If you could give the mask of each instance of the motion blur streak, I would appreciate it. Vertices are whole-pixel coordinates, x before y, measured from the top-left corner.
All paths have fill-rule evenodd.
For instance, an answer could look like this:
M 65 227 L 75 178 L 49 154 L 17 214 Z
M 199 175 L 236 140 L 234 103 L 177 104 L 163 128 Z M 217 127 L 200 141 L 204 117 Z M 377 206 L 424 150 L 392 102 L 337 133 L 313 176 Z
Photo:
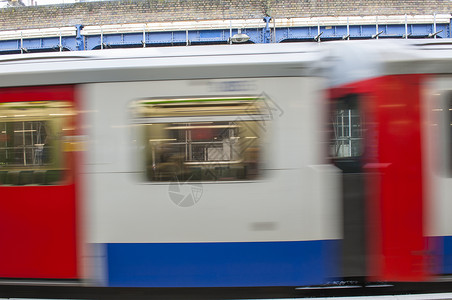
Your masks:
M 452 55 L 444 43 L 411 40 L 393 41 L 385 40 L 312 44 L 237 45 L 91 51 L 69 55 L 65 53 L 0 56 L 0 244 L 0 276 L 4 282 L 22 280 L 50 286 L 56 282 L 95 287 L 211 288 L 357 286 L 374 282 L 433 282 L 452 272 L 452 154 L 452 75 Z

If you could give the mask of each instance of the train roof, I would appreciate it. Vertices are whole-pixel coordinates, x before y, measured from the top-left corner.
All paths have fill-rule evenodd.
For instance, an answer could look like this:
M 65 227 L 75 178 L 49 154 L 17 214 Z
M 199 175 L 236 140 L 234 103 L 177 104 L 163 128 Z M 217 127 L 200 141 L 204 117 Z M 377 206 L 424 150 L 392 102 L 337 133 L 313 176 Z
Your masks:
M 319 63 L 321 55 L 318 44 L 297 44 L 266 44 L 201 46 L 122 49 L 113 49 L 73 52 L 64 52 L 32 54 L 21 54 L 0 56 L 0 86 L 19 86 L 87 83 L 151 80 L 164 80 L 220 78 L 272 77 L 277 76 L 320 76 Z
M 317 43 L 261 44 L 171 47 L 97 50 L 89 51 L 21 54 L 0 56 L 0 87 L 89 83 L 131 81 L 227 78 L 313 76 L 326 76 L 329 80 L 329 85 L 333 87 L 384 75 L 432 73 L 439 74 L 452 74 L 452 39 L 396 40 L 349 41 Z
M 398 48 L 384 53 L 384 72 L 392 74 L 452 74 L 452 39 L 445 39 L 425 40 L 418 40 L 401 44 Z
M 452 74 L 452 39 L 446 39 L 398 40 L 377 40 L 338 42 L 333 42 L 328 45 L 328 54 L 326 60 L 330 62 L 330 71 L 327 75 L 331 87 L 346 85 L 350 83 L 376 77 L 388 75 L 407 74 Z

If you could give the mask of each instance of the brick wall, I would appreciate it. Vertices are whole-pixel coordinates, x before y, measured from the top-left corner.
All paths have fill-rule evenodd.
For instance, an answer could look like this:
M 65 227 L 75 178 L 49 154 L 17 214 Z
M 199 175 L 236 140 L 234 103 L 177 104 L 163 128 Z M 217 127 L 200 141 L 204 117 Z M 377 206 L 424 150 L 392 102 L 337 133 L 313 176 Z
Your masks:
M 266 15 L 279 18 L 322 16 L 348 16 L 418 14 L 452 13 L 452 1 L 448 0 L 312 0 L 119 0 L 108 2 L 94 2 L 46 6 L 4 8 L 0 9 L 0 30 L 6 30 L 69 26 L 79 24 L 88 25 L 155 22 L 182 20 L 233 19 L 256 18 L 261 18 Z

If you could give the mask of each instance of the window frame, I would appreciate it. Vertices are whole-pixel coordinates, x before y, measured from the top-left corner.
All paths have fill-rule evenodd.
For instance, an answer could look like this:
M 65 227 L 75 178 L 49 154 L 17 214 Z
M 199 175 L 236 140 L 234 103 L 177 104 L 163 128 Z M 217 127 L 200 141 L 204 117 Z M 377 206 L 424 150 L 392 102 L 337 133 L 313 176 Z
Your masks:
M 331 104 L 330 115 L 330 126 L 331 133 L 329 145 L 330 149 L 329 148 L 330 157 L 334 160 L 347 160 L 358 159 L 364 155 L 365 148 L 364 141 L 365 143 L 364 130 L 364 115 L 359 102 L 360 96 L 361 95 L 353 93 L 354 94 L 349 94 L 342 97 L 333 99 Z M 339 139 L 336 135 L 335 121 L 332 119 L 338 115 L 334 114 L 339 110 L 348 111 L 348 125 L 342 128 L 348 127 L 348 135 L 341 135 Z M 336 145 L 338 140 L 347 141 L 349 146 L 350 155 L 344 155 L 340 156 L 335 153 L 333 155 L 333 146 L 336 150 Z M 353 117 L 359 117 L 359 127 L 357 130 L 359 133 L 357 137 L 353 137 Z M 353 148 L 352 144 L 354 141 L 358 143 L 358 148 L 359 150 L 357 154 L 352 154 Z M 352 113 L 353 109 L 355 112 L 354 116 Z
M 247 182 L 255 181 L 261 178 L 263 173 L 262 164 L 262 147 L 265 131 L 261 130 L 262 125 L 257 123 L 271 120 L 271 114 L 267 111 L 261 111 L 258 113 L 252 109 L 252 113 L 224 114 L 215 113 L 208 115 L 191 114 L 179 116 L 173 116 L 169 115 L 163 116 L 138 116 L 135 110 L 137 102 L 142 101 L 159 101 L 166 102 L 175 99 L 178 101 L 192 101 L 198 99 L 205 101 L 204 99 L 214 99 L 220 104 L 222 100 L 216 100 L 221 98 L 225 101 L 238 101 L 245 99 L 255 101 L 259 101 L 263 104 L 261 108 L 265 106 L 265 99 L 261 96 L 242 96 L 238 97 L 230 96 L 225 97 L 196 97 L 182 98 L 178 97 L 164 98 L 154 98 L 134 101 L 132 105 L 132 122 L 134 128 L 142 128 L 146 125 L 155 124 L 182 124 L 216 122 L 228 122 L 247 123 L 254 122 L 259 131 L 256 138 L 258 141 L 258 153 L 256 163 L 257 174 L 250 178 L 246 178 L 223 179 L 219 177 L 215 179 L 200 178 L 192 180 L 188 179 L 191 182 L 216 183 Z M 149 165 L 146 161 L 147 152 L 145 143 L 142 141 L 143 129 L 136 130 L 136 141 L 140 140 L 139 144 L 139 148 L 143 150 L 139 164 L 145 168 L 140 168 L 144 174 L 144 182 L 148 184 L 167 184 L 175 180 L 174 178 L 167 180 L 150 180 L 147 169 Z M 232 159 L 228 161 L 194 162 L 184 160 L 184 164 L 189 165 L 195 165 L 205 163 L 213 166 L 226 165 L 231 168 L 235 162 Z M 242 152 L 242 164 L 244 160 L 244 156 Z M 246 124 L 241 127 L 247 127 Z
M 49 144 L 46 148 L 51 150 L 48 154 L 50 158 L 48 163 L 34 164 L 27 164 L 26 160 L 24 164 L 9 163 L 6 161 L 0 164 L 0 186 L 14 186 L 35 185 L 39 186 L 54 185 L 64 185 L 68 184 L 68 177 L 67 172 L 70 166 L 68 164 L 66 150 L 67 143 L 65 131 L 75 131 L 74 124 L 75 110 L 73 102 L 65 100 L 43 100 L 41 101 L 6 101 L 0 103 L 0 124 L 24 124 L 27 122 L 42 122 L 46 123 L 45 128 Z M 30 148 L 32 153 L 40 148 L 38 144 L 30 145 L 25 143 L 20 146 L 8 146 L 2 147 L 6 154 L 7 150 L 23 149 Z M 1 134 L 5 134 L 5 139 L 9 140 L 7 129 Z M 41 150 L 43 151 L 46 147 L 44 142 Z M 25 132 L 23 132 L 23 139 L 25 142 Z M 17 131 L 13 129 L 12 135 Z

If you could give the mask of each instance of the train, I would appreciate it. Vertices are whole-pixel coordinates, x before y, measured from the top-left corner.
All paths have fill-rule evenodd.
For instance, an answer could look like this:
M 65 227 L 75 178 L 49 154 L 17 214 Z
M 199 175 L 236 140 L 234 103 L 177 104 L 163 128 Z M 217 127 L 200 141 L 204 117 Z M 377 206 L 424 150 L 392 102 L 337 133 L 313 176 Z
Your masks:
M 451 43 L 446 40 L 389 40 L 243 45 L 193 46 L 10 55 L 0 56 L 0 282 L 31 282 L 49 285 L 59 281 L 98 287 L 198 288 L 223 287 L 295 287 L 327 285 L 338 281 L 357 280 L 368 282 L 422 282 L 439 280 L 452 273 L 452 134 L 452 64 Z

